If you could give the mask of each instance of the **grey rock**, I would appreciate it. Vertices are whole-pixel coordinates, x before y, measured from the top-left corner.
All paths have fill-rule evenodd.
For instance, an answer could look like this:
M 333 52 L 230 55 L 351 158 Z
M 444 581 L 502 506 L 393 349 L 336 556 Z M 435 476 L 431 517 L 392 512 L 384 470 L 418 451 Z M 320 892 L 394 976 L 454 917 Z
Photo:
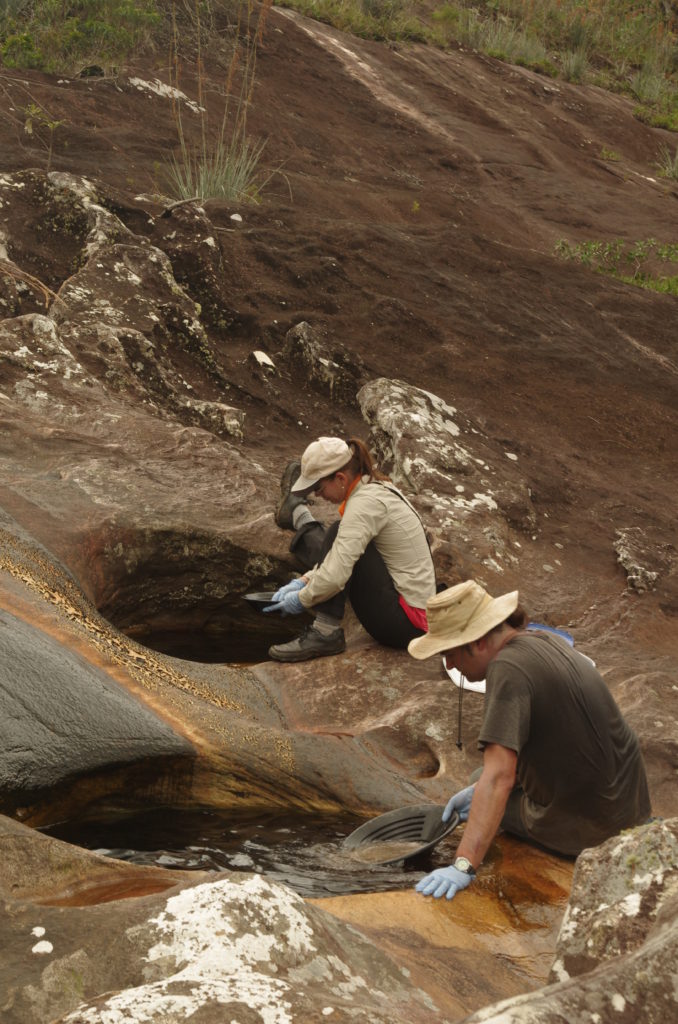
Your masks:
M 387 468 L 394 482 L 414 497 L 414 503 L 431 527 L 435 548 L 445 560 L 458 561 L 451 538 L 457 535 L 488 571 L 501 572 L 516 561 L 514 544 L 515 534 L 532 533 L 536 528 L 536 519 L 528 487 L 522 476 L 517 456 L 488 438 L 480 427 L 436 395 L 398 380 L 378 378 L 363 386 L 358 393 L 358 402 L 371 431 L 371 438 L 380 463 Z
M 429 996 L 410 983 L 405 972 L 361 934 L 285 888 L 256 875 L 223 872 L 206 881 L 175 886 L 164 893 L 92 907 L 54 907 L 17 903 L 4 904 L 0 912 L 0 936 L 10 953 L 0 965 L 2 1024 L 40 1024 L 58 1019 L 63 1024 L 102 1024 L 106 1021 L 124 1020 L 130 1024 L 178 1024 L 190 1019 L 216 1024 L 232 1020 L 282 1022 L 296 1020 L 368 1020 L 377 1024 L 442 1024 L 445 1018 Z
M 360 368 L 353 363 L 342 353 L 334 352 L 330 354 L 314 329 L 306 322 L 301 322 L 287 332 L 281 356 L 295 372 L 337 401 L 354 402 L 362 374 Z
M 152 758 L 192 754 L 192 745 L 96 667 L 63 646 L 56 640 L 0 609 L 0 800 L 4 806 L 14 806 L 37 791 L 55 786 L 69 779 L 106 766 L 127 764 Z
M 629 589 L 640 593 L 655 589 L 657 582 L 671 567 L 675 553 L 673 546 L 666 544 L 659 549 L 648 544 L 643 532 L 638 526 L 616 530 L 614 548 L 619 563 L 625 571 Z

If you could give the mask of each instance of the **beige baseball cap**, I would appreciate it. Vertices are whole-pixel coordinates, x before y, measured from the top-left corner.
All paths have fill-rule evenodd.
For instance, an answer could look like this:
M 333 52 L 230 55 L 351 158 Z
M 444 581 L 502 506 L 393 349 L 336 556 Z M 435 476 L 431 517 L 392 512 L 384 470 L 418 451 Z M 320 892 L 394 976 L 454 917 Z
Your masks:
M 301 458 L 301 473 L 291 488 L 293 493 L 307 492 L 312 490 L 320 480 L 336 472 L 343 467 L 351 460 L 353 453 L 351 449 L 345 441 L 336 437 L 321 437 L 307 446 Z
M 476 581 L 469 580 L 433 596 L 427 603 L 426 610 L 429 631 L 424 635 L 414 639 L 408 644 L 408 651 L 416 659 L 420 660 L 478 639 L 506 620 L 518 606 L 518 590 L 493 599 Z

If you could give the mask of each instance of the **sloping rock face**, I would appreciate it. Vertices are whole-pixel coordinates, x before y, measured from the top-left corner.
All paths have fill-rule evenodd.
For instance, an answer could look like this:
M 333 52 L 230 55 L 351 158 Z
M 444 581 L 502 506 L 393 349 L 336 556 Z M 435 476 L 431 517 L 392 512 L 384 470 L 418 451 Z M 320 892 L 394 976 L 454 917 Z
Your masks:
M 533 618 L 568 628 L 597 664 L 642 743 L 655 812 L 675 818 L 678 759 L 678 573 L 674 533 L 678 388 L 675 301 L 556 261 L 552 250 L 558 238 L 664 237 L 678 190 L 657 179 L 647 161 L 671 137 L 637 123 L 624 99 L 559 83 L 474 55 L 379 47 L 275 10 L 274 29 L 258 57 L 258 94 L 248 121 L 290 183 L 292 198 L 269 191 L 257 208 L 222 202 L 174 206 L 149 190 L 174 134 L 170 110 L 147 85 L 157 70 L 151 60 L 117 82 L 66 82 L 31 74 L 2 82 L 15 112 L 34 100 L 70 113 L 56 134 L 52 173 L 5 106 L 0 117 L 0 595 L 5 703 L 2 807 L 30 823 L 152 804 L 370 813 L 423 800 L 443 802 L 480 762 L 475 746 L 483 699 L 455 691 L 437 659 L 422 664 L 373 644 L 349 618 L 347 653 L 321 663 L 287 666 L 266 662 L 265 649 L 299 624 L 265 621 L 242 603 L 242 594 L 283 582 L 296 568 L 272 516 L 282 466 L 318 434 L 364 435 L 424 518 L 441 581 L 476 577 L 494 593 L 518 588 Z M 376 904 L 341 909 L 347 920 L 364 921 L 375 946 L 416 971 L 415 987 L 360 940 L 369 972 L 345 948 L 349 935 L 261 879 L 221 877 L 212 894 L 201 878 L 170 906 L 159 877 L 128 880 L 131 901 L 86 858 L 68 870 L 50 846 L 33 892 L 25 876 L 4 918 L 10 950 L 8 985 L 24 956 L 31 964 L 23 989 L 8 989 L 17 1023 L 81 1012 L 87 1022 L 129 1012 L 132 996 L 101 993 L 137 991 L 140 1017 L 191 1010 L 195 1020 L 338 1017 L 378 1020 L 456 1019 L 476 1007 L 484 989 L 470 955 L 453 957 L 461 989 L 448 1004 L 435 974 L 446 944 L 427 937 L 486 902 L 507 928 L 519 921 L 492 860 L 483 893 L 461 895 L 446 909 L 429 901 L 420 934 L 427 952 L 409 961 Z M 583 856 L 549 988 L 487 1015 L 498 1020 L 620 1020 L 635 1015 L 645 977 L 647 1020 L 670 1018 L 676 997 L 651 966 L 675 963 L 673 819 Z M 98 899 L 116 897 L 107 908 L 34 908 L 51 868 Z M 503 972 L 487 989 L 488 1000 L 515 993 L 515 977 Z M 160 635 L 183 635 L 182 660 L 158 653 Z M 105 955 L 116 935 L 125 951 L 115 974 Z M 209 85 L 205 100 L 219 122 L 220 87 Z M 540 954 L 548 962 L 556 944 L 552 918 Z M 528 990 L 547 979 L 544 968 L 520 982 Z M 179 926 L 192 939 L 189 951 L 173 945 Z M 213 946 L 214 913 L 229 921 Z M 257 902 L 257 918 L 247 924 L 247 895 Z M 601 158 L 603 147 L 621 154 L 614 167 Z M 259 644 L 242 654 L 242 638 Z

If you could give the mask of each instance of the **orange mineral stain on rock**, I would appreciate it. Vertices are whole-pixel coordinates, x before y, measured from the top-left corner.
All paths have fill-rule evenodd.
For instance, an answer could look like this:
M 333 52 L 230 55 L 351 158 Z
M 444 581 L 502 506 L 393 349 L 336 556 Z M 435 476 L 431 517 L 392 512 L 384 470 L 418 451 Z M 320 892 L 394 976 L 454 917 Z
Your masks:
M 411 888 L 403 891 L 341 897 L 309 901 L 358 928 L 409 972 L 414 983 L 427 991 L 446 1012 L 460 1018 L 489 1003 L 537 988 L 545 983 L 553 960 L 556 938 L 569 893 L 574 863 L 554 856 L 504 835 L 495 842 L 473 885 L 450 901 L 421 896 Z M 412 887 L 418 878 L 412 874 Z
M 105 881 L 95 881 L 45 898 L 36 902 L 46 906 L 73 907 L 91 906 L 121 900 L 141 897 L 164 891 L 185 880 L 185 875 L 180 879 L 175 879 L 168 875 L 167 879 L 162 879 L 142 875 L 125 879 L 121 878 Z M 192 877 L 188 875 L 188 880 L 193 881 Z

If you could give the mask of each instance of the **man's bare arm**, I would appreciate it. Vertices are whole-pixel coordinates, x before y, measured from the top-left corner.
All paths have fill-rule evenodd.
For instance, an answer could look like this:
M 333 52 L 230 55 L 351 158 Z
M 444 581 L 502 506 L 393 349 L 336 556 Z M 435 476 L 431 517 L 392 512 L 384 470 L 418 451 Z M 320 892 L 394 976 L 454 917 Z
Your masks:
M 489 744 L 484 751 L 484 762 L 482 774 L 476 783 L 467 824 L 457 851 L 457 856 L 466 857 L 476 869 L 481 863 L 499 827 L 504 814 L 509 796 L 515 784 L 516 777 L 517 755 L 514 751 L 497 744 Z

